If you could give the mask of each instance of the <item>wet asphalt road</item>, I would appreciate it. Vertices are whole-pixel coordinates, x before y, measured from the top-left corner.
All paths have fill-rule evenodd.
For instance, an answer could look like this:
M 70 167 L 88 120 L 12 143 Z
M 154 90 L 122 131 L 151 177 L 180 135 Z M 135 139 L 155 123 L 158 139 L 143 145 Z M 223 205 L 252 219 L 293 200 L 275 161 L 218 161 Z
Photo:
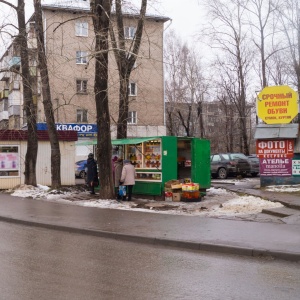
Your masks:
M 245 258 L 236 256 L 211 254 L 206 252 L 180 251 L 171 248 L 137 244 L 57 231 L 5 223 L 0 223 L 0 234 L 1 238 L 0 249 L 0 299 L 10 300 L 49 299 L 63 300 L 96 299 L 207 299 L 213 300 L 218 299 L 270 299 L 274 300 L 290 299 L 299 299 L 300 287 L 300 272 L 299 263 L 293 263 L 263 259 Z

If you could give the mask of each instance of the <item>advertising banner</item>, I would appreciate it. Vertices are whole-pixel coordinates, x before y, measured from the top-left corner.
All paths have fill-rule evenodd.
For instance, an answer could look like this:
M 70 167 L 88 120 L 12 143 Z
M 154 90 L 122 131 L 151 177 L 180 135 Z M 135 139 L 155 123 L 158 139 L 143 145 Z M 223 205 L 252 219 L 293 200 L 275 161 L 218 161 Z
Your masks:
M 257 114 L 259 118 L 263 120 L 267 124 L 288 124 L 297 116 L 298 112 L 298 94 L 292 89 L 288 86 L 269 86 L 271 87 L 266 87 L 258 94 L 257 101 Z
M 17 171 L 19 168 L 19 154 L 17 153 L 0 153 L 0 171 Z
M 281 177 L 286 176 L 291 176 L 292 174 L 292 159 L 288 158 L 271 158 L 273 159 L 267 158 L 262 158 L 264 159 L 260 159 L 260 176 L 277 176 Z
M 286 140 L 257 140 L 256 143 L 256 153 L 259 158 L 292 158 L 294 154 L 294 140 L 290 139 Z
M 292 175 L 295 176 L 300 176 L 300 159 L 293 159 L 292 162 Z

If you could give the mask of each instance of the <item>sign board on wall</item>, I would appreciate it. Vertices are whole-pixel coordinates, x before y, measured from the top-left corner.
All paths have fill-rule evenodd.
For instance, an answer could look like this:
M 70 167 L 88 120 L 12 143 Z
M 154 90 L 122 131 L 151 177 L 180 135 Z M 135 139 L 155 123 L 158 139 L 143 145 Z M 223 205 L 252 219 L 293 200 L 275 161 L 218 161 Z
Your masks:
M 290 139 L 286 140 L 257 140 L 256 143 L 256 153 L 259 158 L 292 158 L 294 154 L 294 140 Z
M 257 113 L 258 117 L 262 119 L 266 124 L 288 124 L 297 116 L 298 112 L 298 94 L 292 89 L 288 86 L 274 86 L 270 87 L 266 87 L 258 94 L 257 101 Z
M 292 159 L 288 158 L 262 158 L 264 159 L 260 159 L 260 176 L 291 176 L 292 174 Z
M 298 159 L 293 159 L 292 162 L 292 175 L 295 176 L 300 176 L 300 160 Z

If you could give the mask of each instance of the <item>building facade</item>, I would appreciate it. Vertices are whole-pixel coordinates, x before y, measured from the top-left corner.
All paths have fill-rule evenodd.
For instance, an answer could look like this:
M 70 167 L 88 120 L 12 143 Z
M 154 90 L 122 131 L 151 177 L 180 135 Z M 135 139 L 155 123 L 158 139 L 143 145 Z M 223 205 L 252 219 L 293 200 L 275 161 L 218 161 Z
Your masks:
M 86 125 L 86 128 L 95 128 L 96 118 L 96 110 L 94 92 L 94 39 L 95 39 L 92 21 L 87 1 L 75 1 L 75 5 L 66 7 L 61 0 L 60 4 L 43 5 L 43 17 L 45 44 L 51 93 L 56 123 L 61 125 L 58 128 L 74 129 L 74 125 Z M 163 41 L 164 23 L 169 19 L 164 17 L 147 16 L 145 24 L 141 46 L 130 80 L 129 93 L 128 137 L 166 135 L 166 130 L 164 116 L 164 83 L 163 60 Z M 22 83 L 21 76 L 13 70 L 19 71 L 21 67 L 19 50 L 14 41 L 0 59 L 0 68 L 8 71 L 0 73 L 0 79 L 2 87 L 0 93 L 0 128 L 17 129 L 26 127 L 26 120 L 23 108 Z M 36 46 L 36 36 L 34 24 L 34 16 L 27 23 L 28 43 L 30 51 L 30 71 L 34 79 L 32 86 L 34 102 L 36 106 L 38 124 L 46 123 L 41 92 L 41 82 L 38 68 Z M 116 137 L 116 123 L 118 119 L 119 93 L 119 75 L 113 52 L 109 51 L 109 96 L 112 138 Z M 134 35 L 138 20 L 134 15 L 126 15 L 124 22 L 126 43 L 128 45 L 133 42 Z M 81 139 L 93 138 L 98 132 L 90 134 L 82 134 Z M 114 24 L 115 15 L 112 15 L 112 23 Z

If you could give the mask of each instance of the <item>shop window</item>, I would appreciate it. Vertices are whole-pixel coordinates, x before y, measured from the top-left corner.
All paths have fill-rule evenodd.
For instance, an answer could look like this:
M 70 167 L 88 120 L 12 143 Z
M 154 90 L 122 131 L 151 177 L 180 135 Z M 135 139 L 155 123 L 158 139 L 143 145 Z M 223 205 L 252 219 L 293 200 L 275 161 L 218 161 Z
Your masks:
M 136 31 L 136 27 L 131 26 L 127 26 L 125 27 L 124 28 L 124 37 L 127 39 L 133 39 L 135 36 Z
M 87 37 L 88 35 L 88 22 L 84 21 L 77 21 L 75 24 L 75 35 L 78 36 L 82 36 Z
M 87 80 L 76 80 L 76 92 L 79 93 L 86 94 L 87 92 Z
M 76 64 L 87 64 L 87 59 L 88 53 L 85 51 L 76 51 Z
M 127 123 L 130 124 L 137 124 L 137 112 L 135 111 L 132 111 L 128 112 L 128 118 Z
M 19 152 L 19 148 L 18 146 L 10 145 L 2 145 L 4 146 L 0 146 L 0 176 L 3 177 L 16 177 L 20 176 L 20 165 Z
M 86 122 L 87 122 L 87 110 L 82 109 L 78 109 L 77 112 L 77 123 Z

